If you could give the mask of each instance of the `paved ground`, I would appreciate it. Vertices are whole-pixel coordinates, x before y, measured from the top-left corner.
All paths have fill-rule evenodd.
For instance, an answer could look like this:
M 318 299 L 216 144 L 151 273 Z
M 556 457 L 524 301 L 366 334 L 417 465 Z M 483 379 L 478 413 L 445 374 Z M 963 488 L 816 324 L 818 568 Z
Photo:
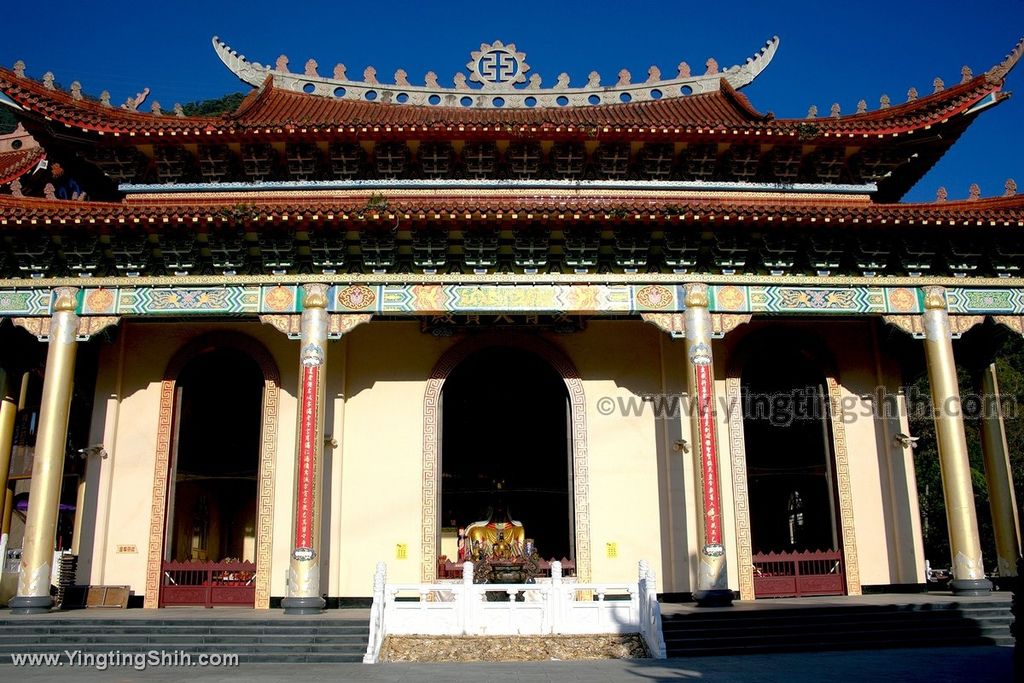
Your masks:
M 741 683 L 769 682 L 802 683 L 821 680 L 836 683 L 845 680 L 936 683 L 969 681 L 973 683 L 1006 682 L 1014 680 L 1011 665 L 1012 649 L 996 647 L 964 647 L 958 648 L 819 653 L 696 658 L 655 661 L 647 660 L 497 664 L 423 664 L 243 665 L 229 669 L 167 668 L 137 672 L 125 667 L 103 671 L 74 667 L 27 668 L 0 664 L 0 681 L 27 681 L 198 681 L 242 683 L 320 681 L 324 680 L 393 683 L 412 681 L 441 681 L 447 683 L 562 682 L 586 683 L 607 681 L 626 682 L 695 680 L 699 681 Z
M 220 607 L 208 609 L 200 607 L 179 607 L 152 609 L 89 608 L 64 611 L 56 610 L 40 614 L 24 615 L 13 615 L 7 607 L 0 609 L 0 619 L 35 620 L 64 620 L 68 621 L 102 619 L 122 620 L 172 619 L 200 622 L 205 619 L 248 620 L 258 621 L 273 620 L 296 621 L 309 620 L 310 616 L 294 615 L 285 615 L 281 609 L 257 610 L 249 608 Z M 368 623 L 370 611 L 368 608 L 347 608 L 341 609 L 325 610 L 322 614 L 315 616 L 316 620 L 354 620 Z

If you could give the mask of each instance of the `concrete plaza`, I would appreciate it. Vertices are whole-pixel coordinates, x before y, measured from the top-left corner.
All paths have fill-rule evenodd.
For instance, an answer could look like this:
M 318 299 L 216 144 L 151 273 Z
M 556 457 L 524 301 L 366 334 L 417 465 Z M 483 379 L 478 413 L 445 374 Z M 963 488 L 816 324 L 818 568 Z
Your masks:
M 228 668 L 155 668 L 137 672 L 126 666 L 100 671 L 85 667 L 15 667 L 8 663 L 0 664 L 0 679 L 26 681 L 178 681 L 185 680 L 229 683 L 291 682 L 330 680 L 380 682 L 433 681 L 477 683 L 529 682 L 668 681 L 686 680 L 739 683 L 869 680 L 932 683 L 969 681 L 973 683 L 1006 682 L 1013 680 L 1011 647 L 957 647 L 937 649 L 896 649 L 888 650 L 710 657 L 661 660 L 622 660 L 587 662 L 548 662 L 481 664 L 331 664 L 327 665 L 245 664 Z

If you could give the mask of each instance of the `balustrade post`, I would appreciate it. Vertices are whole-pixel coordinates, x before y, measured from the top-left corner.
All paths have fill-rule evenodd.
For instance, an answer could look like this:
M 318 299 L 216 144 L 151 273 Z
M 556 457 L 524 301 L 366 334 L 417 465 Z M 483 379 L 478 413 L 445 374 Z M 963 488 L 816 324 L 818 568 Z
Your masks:
M 466 561 L 463 565 L 462 587 L 461 594 L 463 627 L 462 631 L 464 635 L 476 635 L 475 610 L 476 596 L 474 589 L 474 567 L 472 562 Z
M 563 589 L 562 572 L 562 566 L 560 561 L 555 560 L 551 562 L 550 566 L 551 576 L 551 592 L 552 598 L 549 605 L 551 612 L 551 625 L 552 633 L 560 633 L 562 626 L 563 603 L 566 599 Z

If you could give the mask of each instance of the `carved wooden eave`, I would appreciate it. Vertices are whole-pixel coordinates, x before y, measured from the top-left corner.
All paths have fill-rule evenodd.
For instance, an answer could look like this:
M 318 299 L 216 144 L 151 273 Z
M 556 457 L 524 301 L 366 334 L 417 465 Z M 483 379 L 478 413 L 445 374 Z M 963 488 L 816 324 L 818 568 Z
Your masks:
M 925 327 L 922 315 L 883 315 L 882 319 L 887 323 L 893 325 L 906 332 L 916 339 L 925 339 Z M 985 315 L 949 315 L 951 338 L 957 339 L 973 327 L 984 322 Z
M 471 75 L 457 74 L 453 88 L 439 87 L 434 72 L 428 73 L 423 86 L 410 84 L 403 69 L 398 71 L 392 84 L 377 82 L 375 68 L 367 67 L 362 81 L 347 79 L 344 65 L 336 65 L 333 78 L 319 76 L 315 60 L 307 61 L 304 73 L 289 72 L 287 57 L 281 56 L 274 67 L 251 62 L 215 36 L 212 44 L 220 59 L 240 80 L 259 88 L 271 77 L 274 87 L 331 98 L 397 104 L 478 108 L 516 108 L 584 106 L 658 100 L 719 91 L 723 79 L 735 90 L 748 85 L 769 65 L 778 47 L 780 38 L 774 37 L 744 63 L 720 71 L 714 59 L 707 60 L 704 74 L 692 76 L 686 63 L 680 63 L 676 78 L 662 79 L 658 67 L 650 67 L 646 81 L 632 84 L 629 72 L 622 70 L 615 85 L 602 85 L 596 72 L 591 73 L 586 86 L 570 88 L 568 74 L 560 74 L 554 87 L 540 88 L 540 77 L 532 76 L 523 88 L 529 68 L 525 61 L 525 54 L 517 51 L 514 45 L 500 43 L 482 44 L 466 65 Z M 480 88 L 471 88 L 466 80 L 480 84 Z
M 339 339 L 360 325 L 369 322 L 372 318 L 372 314 L 331 314 L 328 318 L 328 339 Z M 291 339 L 297 340 L 301 338 L 301 314 L 270 314 L 259 316 L 260 322 L 271 326 L 286 335 Z
M 1015 332 L 1020 335 L 1024 336 L 1024 316 L 1008 315 L 995 315 L 991 317 L 995 323 L 1000 324 Z
M 685 313 L 642 313 L 641 317 L 644 321 L 654 325 L 674 338 L 679 339 L 685 338 Z M 719 340 L 742 324 L 749 323 L 752 318 L 752 314 L 711 313 L 712 338 Z
M 120 320 L 120 316 L 84 316 L 79 318 L 79 325 L 76 337 L 77 341 L 86 341 L 93 336 L 112 326 L 117 325 Z M 41 341 L 45 342 L 49 341 L 50 329 L 52 317 L 16 317 L 11 319 L 13 324 L 24 329 Z

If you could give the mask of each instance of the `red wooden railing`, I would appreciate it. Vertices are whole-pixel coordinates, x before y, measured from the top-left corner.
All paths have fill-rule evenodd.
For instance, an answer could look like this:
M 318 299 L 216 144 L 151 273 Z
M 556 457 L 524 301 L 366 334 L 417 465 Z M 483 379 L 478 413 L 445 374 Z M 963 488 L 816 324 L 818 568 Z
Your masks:
M 794 597 L 818 595 L 841 595 L 845 593 L 845 579 L 841 553 L 837 551 L 790 552 L 759 554 L 753 555 L 755 597 Z
M 170 561 L 162 563 L 162 577 L 159 603 L 160 607 L 173 606 L 203 606 L 210 608 L 217 606 L 253 606 L 255 598 L 255 585 L 256 567 L 255 563 L 234 561 L 216 562 L 190 561 L 180 562 Z
M 461 563 L 452 562 L 445 556 L 443 555 L 438 558 L 437 567 L 437 579 L 461 579 L 463 575 L 463 568 Z M 551 577 L 551 562 L 555 561 L 555 557 L 550 560 L 541 559 L 538 564 L 538 576 L 543 577 Z M 575 562 L 564 557 L 561 561 L 563 576 L 575 576 Z

